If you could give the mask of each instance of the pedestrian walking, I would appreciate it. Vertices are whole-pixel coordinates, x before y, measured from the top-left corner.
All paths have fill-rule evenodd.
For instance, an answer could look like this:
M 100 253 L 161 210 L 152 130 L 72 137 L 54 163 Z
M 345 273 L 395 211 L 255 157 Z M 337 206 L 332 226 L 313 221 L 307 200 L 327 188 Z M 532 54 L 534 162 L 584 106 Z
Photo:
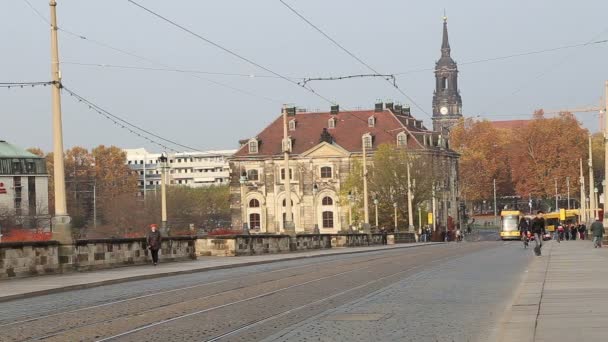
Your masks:
M 149 249 L 151 253 L 153 265 L 157 266 L 158 262 L 158 253 L 161 246 L 162 237 L 159 231 L 157 231 L 157 224 L 150 224 L 150 231 L 147 236 L 146 242 Z
M 535 246 L 534 251 L 537 256 L 541 256 L 542 238 L 545 233 L 545 227 L 544 212 L 539 210 L 536 216 L 533 220 L 531 226 L 531 231 L 534 235 Z
M 388 235 L 387 231 L 383 226 L 381 229 L 382 243 L 383 245 L 387 245 L 387 235 Z
M 586 229 L 584 224 L 579 224 L 578 230 L 579 232 L 580 238 L 581 240 L 585 240 L 585 231 Z
M 593 234 L 594 248 L 601 248 L 602 246 L 603 234 L 604 236 L 605 230 L 602 221 L 598 218 L 596 218 L 596 220 L 591 226 L 591 230 Z

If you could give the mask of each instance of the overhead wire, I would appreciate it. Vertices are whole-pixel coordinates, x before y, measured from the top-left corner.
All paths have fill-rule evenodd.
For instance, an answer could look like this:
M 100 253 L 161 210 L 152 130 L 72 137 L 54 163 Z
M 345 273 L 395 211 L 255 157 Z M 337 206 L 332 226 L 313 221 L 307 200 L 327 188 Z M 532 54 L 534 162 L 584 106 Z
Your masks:
M 51 81 L 40 81 L 38 82 L 0 82 L 0 88 L 17 88 L 15 87 L 23 88 L 27 87 L 46 86 L 54 83 Z
M 316 96 L 335 106 L 336 102 L 328 98 L 317 92 L 313 89 L 302 85 L 290 78 L 268 68 L 256 62 L 251 59 L 237 53 L 211 40 L 164 16 L 132 0 L 126 0 L 130 3 L 136 6 L 154 16 L 205 42 L 243 61 L 278 77 L 288 82 L 306 90 Z
M 166 143 L 184 148 L 193 151 L 197 151 L 201 150 L 163 137 L 128 121 L 117 115 L 112 113 L 66 87 L 62 85 L 62 89 L 65 91 L 71 96 L 75 98 L 79 101 L 87 105 L 89 109 L 94 111 L 112 121 L 117 125 L 140 137 L 164 148 L 176 152 L 180 152 L 173 148 L 169 147 Z M 156 138 L 165 142 L 165 143 L 161 143 L 145 135 L 147 135 Z
M 383 74 L 378 71 L 353 53 L 347 49 L 342 45 L 301 14 L 291 6 L 284 1 L 283 0 L 279 0 L 282 4 L 302 20 L 329 40 L 335 45 L 339 48 L 375 74 Z M 412 98 L 403 91 L 398 85 L 395 78 L 392 83 L 389 79 L 385 79 L 386 81 L 405 97 L 415 106 L 430 118 L 432 116 Z
M 129 56 L 138 60 L 143 61 L 166 68 L 178 69 L 164 63 L 159 62 L 141 55 L 116 47 L 98 40 L 92 39 L 82 34 L 68 30 L 62 27 L 57 27 L 58 30 L 67 34 L 77 39 L 85 41 L 91 44 L 95 45 Z M 253 97 L 263 99 L 270 102 L 281 104 L 284 102 L 267 96 L 261 95 L 242 89 L 220 82 L 206 78 L 200 76 L 189 72 L 190 76 L 191 76 L 218 86 Z M 46 23 L 50 25 L 50 21 L 27 0 L 23 0 L 32 11 Z M 70 64 L 65 62 L 61 64 Z

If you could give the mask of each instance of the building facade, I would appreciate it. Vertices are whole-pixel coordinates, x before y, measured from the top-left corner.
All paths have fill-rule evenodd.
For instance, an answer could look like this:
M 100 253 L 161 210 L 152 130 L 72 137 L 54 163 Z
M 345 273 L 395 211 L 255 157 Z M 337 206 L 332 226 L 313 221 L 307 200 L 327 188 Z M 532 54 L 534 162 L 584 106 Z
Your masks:
M 168 154 L 168 167 L 167 171 L 168 177 L 168 184 L 175 185 L 181 185 L 191 187 L 199 187 L 228 184 L 229 178 L 229 167 L 227 158 L 236 152 L 236 150 L 222 150 L 218 151 L 192 152 L 184 152 Z M 161 153 L 151 153 L 142 148 L 137 149 L 124 149 L 127 156 L 127 163 L 131 169 L 137 172 L 139 177 L 138 182 L 141 192 L 148 191 L 155 191 L 160 188 L 162 169 L 159 161 Z
M 374 110 L 340 111 L 337 105 L 329 112 L 304 112 L 292 110 L 288 118 L 288 128 L 290 155 L 289 172 L 285 170 L 282 147 L 283 131 L 283 117 L 278 118 L 252 139 L 241 141 L 241 147 L 230 160 L 230 182 L 232 223 L 233 227 L 242 227 L 244 223 L 252 231 L 275 233 L 284 232 L 286 201 L 291 199 L 293 218 L 297 232 L 313 232 L 316 225 L 322 233 L 335 233 L 349 229 L 349 204 L 340 201 L 340 193 L 355 161 L 361 160 L 364 142 L 369 161 L 375 151 L 381 144 L 390 144 L 402 147 L 415 154 L 428 154 L 436 158 L 446 170 L 446 178 L 441 180 L 442 192 L 437 194 L 438 205 L 437 210 L 438 217 L 447 220 L 448 215 L 457 220 L 458 154 L 449 149 L 448 142 L 438 133 L 426 129 L 421 121 L 412 116 L 409 109 L 398 105 L 377 103 Z M 285 188 L 285 177 L 289 177 L 291 190 L 288 197 Z
M 0 219 L 11 225 L 29 228 L 44 228 L 49 226 L 48 189 L 48 176 L 45 159 L 8 143 L 0 140 Z
M 436 84 L 433 96 L 432 109 L 433 130 L 441 133 L 447 136 L 449 129 L 460 121 L 463 117 L 462 110 L 462 101 L 458 84 L 458 70 L 456 62 L 451 58 L 451 50 L 448 37 L 447 17 L 444 17 L 443 28 L 443 34 L 440 59 L 436 62 L 435 71 Z

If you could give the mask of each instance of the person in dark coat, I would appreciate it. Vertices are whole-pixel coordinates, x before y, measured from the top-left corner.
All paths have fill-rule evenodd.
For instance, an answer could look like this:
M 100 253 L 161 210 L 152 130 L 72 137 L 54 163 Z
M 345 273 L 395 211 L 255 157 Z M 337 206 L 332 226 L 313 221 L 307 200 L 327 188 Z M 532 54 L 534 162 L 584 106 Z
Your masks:
M 581 240 L 585 240 L 585 231 L 586 229 L 584 225 L 579 223 L 578 230 L 580 237 Z
M 387 230 L 383 227 L 381 227 L 380 231 L 382 239 L 382 243 L 383 245 L 387 245 L 387 238 L 388 234 Z
M 602 246 L 603 234 L 604 236 L 605 230 L 603 224 L 603 222 L 598 218 L 596 218 L 596 220 L 591 226 L 591 231 L 593 235 L 594 247 L 595 248 L 601 248 Z
M 158 262 L 158 252 L 161 246 L 162 237 L 159 231 L 157 231 L 157 224 L 153 224 L 149 226 L 151 231 L 147 234 L 147 247 L 151 253 L 153 265 L 157 266 Z
M 543 215 L 544 215 L 543 211 L 538 210 L 536 217 L 532 221 L 530 229 L 532 234 L 534 234 L 535 240 L 535 246 L 534 250 L 536 255 L 539 256 L 541 255 L 542 242 L 542 238 L 545 233 L 545 221 Z

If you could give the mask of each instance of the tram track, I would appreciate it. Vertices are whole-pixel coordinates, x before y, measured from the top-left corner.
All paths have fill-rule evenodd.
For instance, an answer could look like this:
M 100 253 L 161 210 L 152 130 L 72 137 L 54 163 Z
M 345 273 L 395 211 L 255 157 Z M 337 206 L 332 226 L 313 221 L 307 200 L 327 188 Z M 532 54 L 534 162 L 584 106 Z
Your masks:
M 220 308 L 248 301 L 270 295 L 293 288 L 301 286 L 326 279 L 334 278 L 346 274 L 368 269 L 373 267 L 378 263 L 388 260 L 392 260 L 399 251 L 392 251 L 383 254 L 381 257 L 371 258 L 368 256 L 357 257 L 354 263 L 352 259 L 342 259 L 284 268 L 267 272 L 261 275 L 273 274 L 293 270 L 305 268 L 313 268 L 329 264 L 336 264 L 335 267 L 348 267 L 347 271 L 336 273 L 287 286 L 242 300 L 202 310 L 198 310 L 195 314 L 216 310 Z M 146 310 L 141 310 L 128 314 L 103 320 L 98 320 L 85 324 L 76 324 L 75 326 L 51 331 L 35 336 L 31 336 L 25 339 L 30 341 L 50 339 L 74 330 L 89 327 L 102 325 L 124 320 L 128 320 L 162 308 L 183 304 L 185 302 L 181 301 L 180 302 L 151 307 Z M 157 293 L 145 295 L 78 309 L 70 311 L 70 313 L 79 313 L 86 310 L 92 310 L 106 307 L 139 299 L 144 299 L 164 294 L 190 290 L 196 288 L 201 288 L 207 286 L 221 284 L 233 281 L 241 281 L 239 276 L 219 281 L 165 291 L 161 293 Z M 237 286 L 237 287 L 201 297 L 190 297 L 188 301 L 202 301 L 216 297 L 225 296 L 237 291 L 243 290 L 246 286 Z M 256 286 L 265 285 L 269 283 L 285 281 L 292 278 L 310 274 L 310 270 L 306 272 L 298 273 L 288 276 L 281 276 L 256 283 Z M 50 315 L 43 316 L 17 322 L 12 322 L 3 326 L 5 327 L 12 325 L 31 323 L 45 319 L 67 314 L 69 312 L 63 312 Z M 419 254 L 424 255 L 432 254 L 434 249 L 431 249 Z M 179 316 L 188 317 L 191 313 Z M 368 264 L 367 266 L 361 267 L 362 264 Z M 14 338 L 16 341 L 24 339 Z

